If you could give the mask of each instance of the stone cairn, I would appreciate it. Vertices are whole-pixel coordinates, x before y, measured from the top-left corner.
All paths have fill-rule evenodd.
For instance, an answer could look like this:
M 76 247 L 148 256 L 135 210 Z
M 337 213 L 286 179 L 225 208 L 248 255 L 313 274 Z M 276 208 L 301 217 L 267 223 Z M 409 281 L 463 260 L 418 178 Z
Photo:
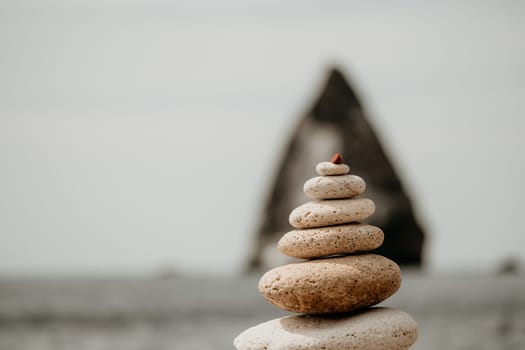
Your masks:
M 398 309 L 382 307 L 370 307 L 390 297 L 399 289 L 401 281 L 400 270 L 397 264 L 383 256 L 367 253 L 383 244 L 384 234 L 380 228 L 358 222 L 372 215 L 376 205 L 369 199 L 356 197 L 364 192 L 366 185 L 363 179 L 354 175 L 349 175 L 350 169 L 339 154 L 335 154 L 329 162 L 321 162 L 315 167 L 320 176 L 308 180 L 304 186 L 304 193 L 313 200 L 293 210 L 289 218 L 290 224 L 296 229 L 285 234 L 278 243 L 278 248 L 286 255 L 307 261 L 280 266 L 265 273 L 259 283 L 259 290 L 268 301 L 281 309 L 302 314 L 274 319 L 243 331 L 233 342 L 237 350 L 282 350 L 286 349 L 317 350 L 355 349 L 372 350 L 408 349 L 417 339 L 417 325 L 410 315 Z

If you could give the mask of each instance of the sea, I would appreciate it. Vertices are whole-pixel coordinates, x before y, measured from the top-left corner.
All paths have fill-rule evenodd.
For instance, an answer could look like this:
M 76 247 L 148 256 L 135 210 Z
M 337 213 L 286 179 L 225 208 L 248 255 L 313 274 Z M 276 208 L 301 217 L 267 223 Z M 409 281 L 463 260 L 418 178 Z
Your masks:
M 110 350 L 175 350 L 234 349 L 232 341 L 242 330 L 273 318 L 290 315 L 267 303 L 257 290 L 259 274 L 233 278 L 198 278 L 194 277 L 150 278 L 102 278 L 0 279 L 0 350 Z M 417 272 L 405 272 L 400 291 L 380 305 L 399 308 L 410 313 L 419 324 L 419 338 L 413 349 L 417 350 L 452 349 L 514 349 L 525 349 L 525 277 L 521 275 L 476 275 L 472 274 L 440 275 Z

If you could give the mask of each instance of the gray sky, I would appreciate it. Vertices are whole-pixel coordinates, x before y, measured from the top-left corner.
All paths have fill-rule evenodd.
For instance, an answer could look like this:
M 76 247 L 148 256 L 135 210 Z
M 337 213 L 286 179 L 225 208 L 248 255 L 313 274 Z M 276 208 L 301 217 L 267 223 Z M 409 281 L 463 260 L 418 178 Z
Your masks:
M 219 7 L 213 2 L 199 1 L 190 3 L 158 1 L 56 1 L 0 1 L 0 274 L 142 273 L 168 266 L 191 272 L 235 273 L 246 258 L 267 189 L 281 150 L 301 113 L 306 109 L 331 63 L 340 65 L 353 80 L 375 125 L 410 190 L 423 223 L 428 229 L 427 259 L 430 270 L 448 270 L 454 268 L 493 270 L 507 255 L 525 257 L 525 242 L 520 217 L 525 208 L 523 203 L 525 83 L 525 6 L 513 1 L 473 2 L 370 2 L 262 2 L 226 1 Z

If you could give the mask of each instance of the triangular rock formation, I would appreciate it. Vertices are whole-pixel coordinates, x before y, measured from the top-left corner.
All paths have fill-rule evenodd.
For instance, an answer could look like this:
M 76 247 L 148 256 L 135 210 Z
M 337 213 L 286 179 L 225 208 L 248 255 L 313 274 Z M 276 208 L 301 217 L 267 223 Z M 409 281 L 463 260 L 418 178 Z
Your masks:
M 339 150 L 351 162 L 353 170 L 367 179 L 367 193 L 370 198 L 382 205 L 368 223 L 384 228 L 385 242 L 376 252 L 405 265 L 420 265 L 422 261 L 423 232 L 414 215 L 410 201 L 374 130 L 368 122 L 358 98 L 341 73 L 335 69 L 331 71 L 325 87 L 311 110 L 300 121 L 284 154 L 265 211 L 257 237 L 256 249 L 250 263 L 250 269 L 271 267 L 279 264 L 267 251 L 275 251 L 275 245 L 283 233 L 289 229 L 288 214 L 296 207 L 307 200 L 301 189 L 304 182 L 314 174 L 310 166 L 320 159 L 325 159 Z

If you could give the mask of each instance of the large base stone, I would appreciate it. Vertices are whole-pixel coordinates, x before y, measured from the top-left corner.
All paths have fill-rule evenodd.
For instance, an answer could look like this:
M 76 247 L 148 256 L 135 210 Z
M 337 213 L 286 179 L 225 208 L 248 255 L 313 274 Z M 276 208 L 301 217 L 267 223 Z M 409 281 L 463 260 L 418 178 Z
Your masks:
M 244 331 L 234 340 L 235 347 L 239 350 L 341 350 L 347 349 L 360 350 L 406 350 L 417 340 L 417 325 L 411 316 L 400 310 L 389 308 L 372 308 L 353 314 L 339 314 L 320 316 L 303 315 L 284 317 L 265 322 Z

